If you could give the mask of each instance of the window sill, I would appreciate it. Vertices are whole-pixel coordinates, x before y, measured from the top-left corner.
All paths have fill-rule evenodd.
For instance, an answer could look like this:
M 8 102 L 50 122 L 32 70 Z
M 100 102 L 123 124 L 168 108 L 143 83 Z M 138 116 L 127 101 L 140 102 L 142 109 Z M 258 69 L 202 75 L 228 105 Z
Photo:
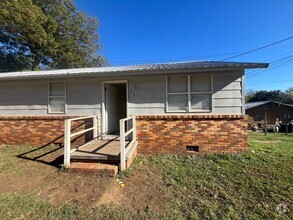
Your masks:
M 168 110 L 168 111 L 165 112 L 168 113 L 187 113 L 185 114 L 192 113 L 212 113 L 212 110 L 205 110 L 191 111 L 172 111 Z
M 62 114 L 66 114 L 66 112 L 48 112 L 48 114 L 60 114 L 58 115 Z

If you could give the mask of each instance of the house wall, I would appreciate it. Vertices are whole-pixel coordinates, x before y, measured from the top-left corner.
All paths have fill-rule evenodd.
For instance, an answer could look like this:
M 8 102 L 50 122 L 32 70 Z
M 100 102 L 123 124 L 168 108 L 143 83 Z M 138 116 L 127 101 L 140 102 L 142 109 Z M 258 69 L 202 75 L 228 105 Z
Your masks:
M 147 154 L 184 154 L 191 153 L 186 150 L 186 146 L 199 146 L 199 153 L 216 153 L 225 152 L 234 153 L 245 152 L 247 149 L 247 118 L 242 115 L 170 115 L 152 116 L 141 115 L 136 116 L 137 124 L 138 153 Z M 61 116 L 2 116 L 0 119 L 0 144 L 18 144 L 33 145 L 43 147 L 53 144 L 63 145 L 64 139 L 64 120 L 73 117 Z M 82 129 L 92 127 L 92 120 L 86 119 L 87 120 L 76 121 L 72 122 L 72 128 L 75 133 Z M 91 140 L 93 133 L 89 132 L 84 135 L 78 136 L 72 140 L 72 147 L 77 147 Z
M 245 152 L 247 149 L 247 117 L 240 115 L 190 115 L 192 116 L 184 115 L 163 115 L 161 116 L 137 116 L 137 129 L 138 149 L 138 153 L 147 154 L 180 154 L 195 153 L 187 151 L 187 146 L 193 146 L 198 147 L 198 153 L 219 153 L 223 152 L 236 153 Z
M 48 82 L 53 80 L 25 80 L 21 81 L 0 81 L 0 116 L 38 116 L 53 115 L 48 113 Z M 128 77 L 112 78 L 109 80 L 128 80 L 128 115 L 157 115 L 166 114 L 166 76 L 138 76 L 136 77 Z M 84 115 L 97 115 L 101 116 L 102 96 L 102 81 L 110 79 L 86 78 L 88 79 L 66 79 L 67 99 L 67 112 L 65 115 L 71 116 Z M 213 101 L 212 112 L 203 114 L 242 114 L 242 83 L 241 78 L 243 75 L 243 71 L 232 71 L 228 72 L 213 72 Z M 178 114 L 176 113 L 167 113 L 170 114 Z M 58 81 L 64 81 L 61 79 Z
M 128 100 L 127 111 L 128 115 L 138 115 L 137 124 L 137 135 L 139 143 L 138 152 L 147 154 L 160 153 L 186 153 L 186 145 L 198 145 L 201 153 L 216 152 L 241 152 L 245 151 L 247 144 L 246 122 L 242 115 L 243 92 L 242 71 L 231 71 L 227 72 L 213 72 L 213 84 L 212 111 L 207 113 L 166 113 L 166 76 L 143 76 L 100 79 L 96 78 L 78 79 L 66 79 L 67 98 L 67 113 L 59 115 L 48 114 L 48 82 L 53 80 L 0 81 L 0 144 L 29 144 L 42 146 L 52 143 L 63 143 L 64 120 L 69 117 L 74 116 L 95 115 L 102 116 L 102 82 L 112 80 L 128 80 Z
M 286 106 L 284 105 L 280 105 L 276 103 L 268 103 L 267 108 L 268 109 L 265 109 L 265 105 L 262 105 L 249 109 L 246 110 L 246 114 L 248 114 L 251 118 L 251 124 L 252 122 L 253 124 L 255 115 L 261 115 L 261 121 L 262 125 L 264 123 L 265 115 L 265 111 L 267 111 L 267 118 L 268 124 L 274 124 L 277 117 L 278 118 L 284 123 L 285 123 L 284 115 L 291 115 L 292 121 L 293 119 L 293 107 Z M 255 123 L 258 123 L 258 121 L 255 121 Z
M 63 145 L 64 141 L 64 120 L 74 117 L 62 116 L 0 116 L 0 145 L 3 144 L 13 145 L 20 144 L 37 146 L 44 147 L 51 144 Z M 71 126 L 72 132 L 77 132 L 86 128 L 89 128 L 93 126 L 93 123 L 91 119 L 86 119 L 78 121 L 72 121 Z M 81 145 L 91 140 L 92 140 L 93 132 L 88 132 L 86 133 L 72 138 L 72 147 L 76 147 Z

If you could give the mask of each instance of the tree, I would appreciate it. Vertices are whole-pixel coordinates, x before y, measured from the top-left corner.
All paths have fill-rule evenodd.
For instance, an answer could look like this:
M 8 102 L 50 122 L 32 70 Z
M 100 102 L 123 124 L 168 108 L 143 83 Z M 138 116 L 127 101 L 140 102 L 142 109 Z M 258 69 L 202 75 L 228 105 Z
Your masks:
M 245 96 L 245 101 L 246 103 L 249 102 L 249 99 L 250 101 L 255 94 L 256 92 L 257 91 L 250 89 L 246 91 Z
M 246 96 L 246 102 L 266 101 L 272 101 L 290 104 L 293 104 L 293 100 L 292 87 L 285 91 L 287 92 L 283 92 L 279 90 L 265 91 L 266 90 L 256 91 L 249 91 Z M 291 90 L 291 94 L 290 92 Z
M 293 96 L 293 87 L 289 87 L 285 92 L 286 94 L 291 95 Z
M 102 46 L 98 44 L 99 36 L 97 32 L 99 25 L 98 20 L 83 13 L 76 10 L 72 0 L 1 0 L 0 5 L 0 71 L 11 71 L 29 69 L 33 70 L 38 69 L 48 69 L 65 68 L 88 67 L 105 65 L 107 62 L 99 53 Z

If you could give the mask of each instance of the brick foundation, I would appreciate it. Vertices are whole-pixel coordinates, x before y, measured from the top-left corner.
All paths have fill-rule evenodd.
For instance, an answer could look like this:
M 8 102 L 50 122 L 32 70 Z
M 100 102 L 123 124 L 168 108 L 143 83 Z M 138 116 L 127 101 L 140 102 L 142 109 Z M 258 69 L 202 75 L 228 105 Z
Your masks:
M 58 144 L 63 145 L 64 135 L 64 123 L 65 119 L 74 118 L 77 117 L 59 116 L 0 116 L 0 144 L 6 144 L 10 145 L 21 144 L 39 146 L 45 146 L 51 144 Z M 92 127 L 92 119 L 84 119 L 86 120 L 76 121 L 72 122 L 72 128 L 75 132 L 83 129 L 86 127 Z M 84 135 L 80 135 L 72 140 L 72 147 L 84 144 L 86 142 L 92 137 L 92 132 L 88 132 Z
M 137 116 L 137 125 L 138 153 L 147 154 L 187 154 L 186 146 L 199 146 L 199 153 L 217 153 L 224 152 L 235 153 L 247 151 L 247 118 L 241 115 L 164 115 L 162 116 Z M 21 144 L 41 146 L 45 146 L 49 144 L 59 144 L 63 145 L 64 125 L 64 120 L 73 117 L 63 116 L 0 116 L 0 144 Z M 92 119 L 87 119 L 81 121 L 73 122 L 71 127 L 77 131 L 86 127 L 92 127 Z M 74 147 L 91 140 L 92 132 L 88 132 L 86 135 L 82 135 L 71 141 Z
M 187 154 L 186 146 L 199 146 L 199 153 L 218 153 L 222 152 L 237 153 L 246 151 L 247 147 L 247 117 L 240 115 L 165 115 L 161 116 L 137 116 L 137 125 L 138 153 L 147 154 Z

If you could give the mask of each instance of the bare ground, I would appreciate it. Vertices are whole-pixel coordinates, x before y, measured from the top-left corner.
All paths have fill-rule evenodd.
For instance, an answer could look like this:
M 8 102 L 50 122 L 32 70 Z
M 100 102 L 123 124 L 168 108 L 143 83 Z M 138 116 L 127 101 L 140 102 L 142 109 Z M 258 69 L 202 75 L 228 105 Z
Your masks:
M 101 205 L 110 204 L 120 205 L 131 207 L 138 209 L 143 209 L 147 206 L 151 205 L 154 210 L 160 210 L 161 202 L 158 198 L 160 193 L 161 182 L 159 178 L 150 178 L 148 174 L 144 172 L 136 172 L 136 174 L 130 175 L 125 181 L 126 186 L 121 188 L 116 178 L 110 177 L 104 177 L 95 174 L 77 173 L 69 173 L 58 167 L 63 159 L 59 157 L 62 153 L 62 149 L 55 151 L 55 147 L 51 146 L 47 148 L 45 153 L 43 148 L 40 152 L 35 151 L 24 155 L 23 154 L 34 149 L 23 146 L 2 146 L 0 149 L 0 193 L 5 193 L 22 194 L 31 193 L 35 195 L 41 200 L 48 201 L 53 204 L 60 204 L 65 202 L 78 205 L 90 209 Z M 50 151 L 52 152 L 35 160 L 31 160 Z

